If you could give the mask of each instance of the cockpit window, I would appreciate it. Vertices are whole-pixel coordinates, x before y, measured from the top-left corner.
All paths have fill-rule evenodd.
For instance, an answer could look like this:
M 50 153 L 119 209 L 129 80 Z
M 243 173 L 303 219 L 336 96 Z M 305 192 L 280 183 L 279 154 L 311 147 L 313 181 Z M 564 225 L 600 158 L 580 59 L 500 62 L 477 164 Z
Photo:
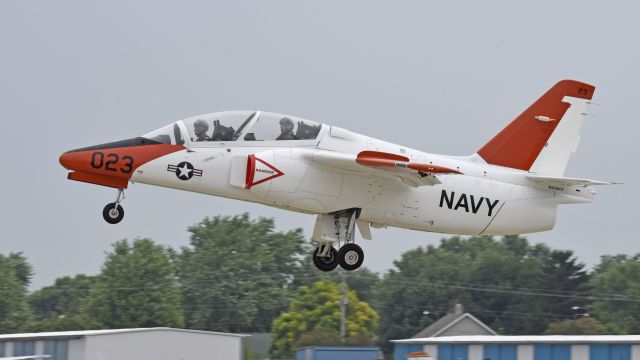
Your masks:
M 235 132 L 233 136 L 232 140 L 237 140 L 243 130 L 247 125 L 253 118 L 256 114 L 256 112 L 253 112 L 240 126 Z
M 276 140 L 280 141 L 293 140 L 309 140 L 316 139 L 323 125 L 307 120 L 278 114 L 262 112 L 253 127 L 248 131 L 244 137 L 244 141 L 267 141 Z
M 184 141 L 179 126 L 175 123 L 143 135 L 142 137 L 155 141 L 166 144 L 176 145 L 180 145 L 184 144 Z
M 255 112 L 254 113 L 243 111 L 238 111 L 234 112 L 224 112 L 208 114 L 184 120 L 185 125 L 189 134 L 191 141 L 196 143 L 201 142 L 207 142 L 216 141 L 221 142 L 237 140 L 241 131 L 254 116 Z
M 304 119 L 274 113 L 243 111 L 231 111 L 206 114 L 193 117 L 180 121 L 143 135 L 144 138 L 166 144 L 179 145 L 187 143 L 191 146 L 209 146 L 215 142 L 231 142 L 240 139 L 247 141 L 279 141 L 302 140 L 312 140 L 317 138 L 322 128 L 322 124 Z

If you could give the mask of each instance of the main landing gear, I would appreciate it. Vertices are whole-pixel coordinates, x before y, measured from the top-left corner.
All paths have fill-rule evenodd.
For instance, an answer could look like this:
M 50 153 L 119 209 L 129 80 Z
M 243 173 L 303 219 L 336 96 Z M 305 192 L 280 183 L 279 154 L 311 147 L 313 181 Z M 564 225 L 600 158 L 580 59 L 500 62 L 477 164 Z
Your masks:
M 361 209 L 349 209 L 333 213 L 318 215 L 313 236 L 313 240 L 318 241 L 319 245 L 315 249 L 313 253 L 313 260 L 314 264 L 319 270 L 326 271 L 332 271 L 339 265 L 344 269 L 349 271 L 357 269 L 362 265 L 364 258 L 364 254 L 362 248 L 355 244 L 355 230 L 356 220 Z M 344 244 L 337 250 L 333 246 L 334 242 L 340 244 L 341 239 L 344 239 Z
M 118 189 L 117 197 L 115 202 L 107 204 L 104 208 L 102 214 L 105 221 L 111 224 L 117 224 L 122 220 L 124 216 L 124 212 L 123 208 L 120 204 L 125 198 L 123 189 Z

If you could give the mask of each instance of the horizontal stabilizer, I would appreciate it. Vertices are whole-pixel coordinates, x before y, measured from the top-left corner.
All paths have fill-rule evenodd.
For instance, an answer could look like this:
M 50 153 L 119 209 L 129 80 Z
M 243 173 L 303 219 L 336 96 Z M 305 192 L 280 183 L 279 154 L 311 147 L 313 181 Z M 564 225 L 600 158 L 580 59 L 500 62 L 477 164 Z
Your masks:
M 310 159 L 315 162 L 323 165 L 355 172 L 367 172 L 373 175 L 388 177 L 398 177 L 407 184 L 414 187 L 428 185 L 432 186 L 440 183 L 436 175 L 455 174 L 461 174 L 456 170 L 450 169 L 442 166 L 412 162 L 405 156 L 382 152 L 372 151 L 362 151 L 358 155 L 339 153 L 324 151 L 314 151 Z
M 556 185 L 561 185 L 565 187 L 578 186 L 584 187 L 592 185 L 611 185 L 620 184 L 620 183 L 604 181 L 600 181 L 588 179 L 573 178 L 557 177 L 551 177 L 535 175 L 526 175 L 527 179 L 543 184 Z

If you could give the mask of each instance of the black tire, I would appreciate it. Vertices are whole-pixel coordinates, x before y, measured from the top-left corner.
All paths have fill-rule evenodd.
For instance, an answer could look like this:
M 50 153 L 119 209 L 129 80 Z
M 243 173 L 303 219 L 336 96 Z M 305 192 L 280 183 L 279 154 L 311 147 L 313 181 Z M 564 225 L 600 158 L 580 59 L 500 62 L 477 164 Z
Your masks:
M 333 247 L 331 247 L 328 257 L 323 257 L 317 256 L 325 246 L 319 246 L 314 250 L 313 257 L 313 262 L 316 267 L 320 270 L 326 272 L 334 270 L 338 265 L 338 251 Z
M 123 219 L 124 215 L 124 211 L 122 207 L 118 204 L 116 208 L 116 203 L 108 203 L 104 208 L 102 214 L 105 221 L 111 224 L 117 224 Z
M 364 255 L 363 251 L 361 247 L 353 243 L 348 243 L 341 247 L 338 253 L 339 265 L 345 270 L 351 271 L 359 268 L 362 264 L 364 260 Z

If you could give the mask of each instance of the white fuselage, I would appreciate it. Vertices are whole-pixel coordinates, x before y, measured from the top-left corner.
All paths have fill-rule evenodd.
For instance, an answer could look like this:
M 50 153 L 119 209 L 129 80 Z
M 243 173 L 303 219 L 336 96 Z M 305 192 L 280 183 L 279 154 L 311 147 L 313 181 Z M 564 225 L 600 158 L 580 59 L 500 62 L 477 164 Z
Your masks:
M 552 189 L 538 185 L 524 177 L 528 172 L 487 164 L 479 156 L 457 157 L 429 154 L 347 131 L 341 128 L 325 126 L 317 139 L 310 141 L 218 142 L 190 143 L 188 149 L 162 156 L 143 165 L 134 172 L 131 181 L 253 202 L 304 213 L 323 214 L 350 208 L 361 208 L 359 219 L 375 226 L 389 226 L 441 233 L 479 235 L 519 234 L 549 230 L 554 226 L 558 203 L 591 202 L 592 192 L 588 190 L 578 194 L 567 188 Z M 409 186 L 397 176 L 373 176 L 369 173 L 333 166 L 312 159 L 318 154 L 327 153 L 356 154 L 365 150 L 371 150 L 407 156 L 412 162 L 431 163 L 457 170 L 463 174 L 439 175 L 440 185 Z M 252 153 L 285 174 L 246 189 L 238 179 L 244 178 L 246 171 L 246 157 Z M 183 181 L 167 168 L 186 161 L 202 174 Z

